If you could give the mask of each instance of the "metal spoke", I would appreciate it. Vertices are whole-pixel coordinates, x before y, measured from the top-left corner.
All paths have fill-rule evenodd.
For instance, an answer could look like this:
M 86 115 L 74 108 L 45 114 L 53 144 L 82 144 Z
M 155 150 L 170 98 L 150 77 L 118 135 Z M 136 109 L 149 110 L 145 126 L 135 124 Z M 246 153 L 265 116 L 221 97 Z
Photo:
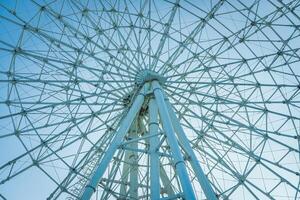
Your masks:
M 300 31 L 299 27 L 300 13 L 300 0 L 198 0 L 142 0 L 138 1 L 130 0 L 44 0 L 0 1 L 0 153 L 0 199 L 65 199 L 69 200 L 88 199 L 273 199 L 300 199 Z

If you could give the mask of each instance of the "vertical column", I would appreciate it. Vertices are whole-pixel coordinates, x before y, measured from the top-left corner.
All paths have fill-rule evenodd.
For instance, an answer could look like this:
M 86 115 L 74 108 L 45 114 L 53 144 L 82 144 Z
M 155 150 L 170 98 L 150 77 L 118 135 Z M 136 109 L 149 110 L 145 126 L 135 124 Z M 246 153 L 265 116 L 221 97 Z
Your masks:
M 153 80 L 152 84 L 154 95 L 155 95 L 155 99 L 157 103 L 161 121 L 166 134 L 168 143 L 169 143 L 173 158 L 174 158 L 175 164 L 175 168 L 180 180 L 181 186 L 182 187 L 185 198 L 186 199 L 192 200 L 196 199 L 195 196 L 192 186 L 191 182 L 189 179 L 188 173 L 186 169 L 185 163 L 179 147 L 179 145 L 173 130 L 172 124 L 164 98 L 164 95 L 158 82 Z
M 81 200 L 89 200 L 94 192 L 95 192 L 97 186 L 112 158 L 115 152 L 119 146 L 122 142 L 124 137 L 130 128 L 133 121 L 137 115 L 144 101 L 144 97 L 148 89 L 148 84 L 145 84 L 142 88 L 140 92 L 135 99 L 128 112 L 126 116 L 123 118 L 119 128 L 117 132 L 115 133 L 116 135 L 109 146 L 100 162 L 97 167 L 84 191 L 83 196 L 82 194 Z
M 129 160 L 128 160 L 130 164 L 129 173 L 130 171 L 130 179 L 129 186 L 130 184 L 129 191 L 129 197 L 132 199 L 138 199 L 138 153 L 135 151 L 130 151 L 129 154 Z M 137 137 L 137 134 L 139 130 L 138 125 L 139 117 L 137 117 L 137 118 L 133 124 L 129 131 L 129 137 L 131 137 L 133 139 Z M 138 144 L 136 140 L 135 142 L 128 143 L 128 147 L 133 148 L 131 149 L 136 149 L 138 148 Z
M 149 104 L 148 111 L 149 109 L 149 132 L 152 136 L 150 139 L 150 185 L 151 199 L 159 199 L 160 197 L 160 181 L 159 172 L 160 174 L 159 155 L 157 154 L 157 150 L 159 143 L 159 136 L 157 135 L 158 131 L 158 111 L 156 103 L 154 99 L 155 98 L 151 98 Z
M 171 182 L 171 181 L 168 176 L 164 168 L 162 168 L 164 167 L 160 165 L 160 176 L 162 183 L 164 187 L 162 191 L 161 192 L 163 193 L 167 193 L 168 196 L 175 195 L 175 193 L 172 187 Z
M 173 125 L 174 128 L 177 134 L 179 140 L 184 150 L 188 155 L 190 158 L 190 162 L 193 169 L 200 184 L 202 189 L 204 192 L 207 199 L 212 200 L 217 200 L 216 194 L 214 192 L 208 180 L 201 167 L 195 154 L 194 153 L 189 141 L 184 132 L 184 131 L 181 126 L 179 120 L 176 115 L 171 105 L 167 100 L 166 102 L 168 109 Z
M 121 178 L 120 195 L 121 196 L 120 200 L 125 200 L 126 198 L 128 177 L 130 168 L 130 165 L 126 162 L 124 162 L 123 167 Z M 124 161 L 125 159 L 125 161 L 129 160 L 129 155 L 130 157 L 129 153 L 130 153 L 129 151 L 125 151 Z

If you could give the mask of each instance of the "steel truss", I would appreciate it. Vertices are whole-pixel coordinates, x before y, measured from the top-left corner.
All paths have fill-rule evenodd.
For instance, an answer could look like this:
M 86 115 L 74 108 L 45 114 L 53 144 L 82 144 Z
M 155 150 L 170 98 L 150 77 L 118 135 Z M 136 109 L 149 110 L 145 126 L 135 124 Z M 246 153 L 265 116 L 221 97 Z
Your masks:
M 245 200 L 260 199 L 295 200 L 300 198 L 300 47 L 300 0 L 68 0 L 1 0 L 0 5 L 0 199 L 60 200 L 95 199 L 214 199 L 241 199 Z

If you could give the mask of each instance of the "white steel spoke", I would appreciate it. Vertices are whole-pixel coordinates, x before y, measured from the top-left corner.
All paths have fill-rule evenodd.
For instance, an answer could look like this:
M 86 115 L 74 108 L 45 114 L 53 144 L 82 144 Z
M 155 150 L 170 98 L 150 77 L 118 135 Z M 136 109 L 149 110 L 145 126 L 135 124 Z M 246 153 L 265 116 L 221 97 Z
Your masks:
M 265 199 L 294 200 L 300 197 L 300 0 L 148 0 L 22 0 L 0 1 L 0 199 L 65 199 L 69 200 L 132 199 Z

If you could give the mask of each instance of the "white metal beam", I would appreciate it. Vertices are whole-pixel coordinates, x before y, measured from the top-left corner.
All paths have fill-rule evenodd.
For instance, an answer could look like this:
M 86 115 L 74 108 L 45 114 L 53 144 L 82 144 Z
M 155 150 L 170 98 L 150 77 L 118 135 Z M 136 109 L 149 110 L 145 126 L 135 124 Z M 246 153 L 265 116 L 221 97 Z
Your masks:
M 175 132 L 172 126 L 172 122 L 169 115 L 167 107 L 165 101 L 163 92 L 160 85 L 157 81 L 153 81 L 152 84 L 152 88 L 154 93 L 155 99 L 157 103 L 161 122 L 162 122 L 163 128 L 167 137 L 167 140 L 170 146 L 171 151 L 174 159 L 174 166 L 178 175 L 184 195 L 186 199 L 192 200 L 196 199 L 195 196 L 191 182 L 189 179 L 189 177 L 185 164 L 183 157 L 180 150 L 178 142 L 176 138 Z
M 154 136 L 150 138 L 150 188 L 151 186 L 150 193 L 151 199 L 159 199 L 160 197 L 160 178 L 159 174 L 160 170 L 159 159 L 159 153 L 158 155 L 157 150 L 159 143 L 159 136 L 157 135 L 158 131 L 158 111 L 156 103 L 154 99 L 155 98 L 151 98 L 149 104 L 148 110 L 149 110 L 149 134 Z
M 138 199 L 138 152 L 136 151 L 130 151 L 129 154 L 129 161 L 130 165 L 129 172 L 130 172 L 129 177 L 130 175 L 129 198 L 132 199 Z M 139 130 L 138 125 L 138 117 L 137 117 L 132 125 L 132 126 L 129 131 L 129 137 L 136 138 Z M 138 143 L 137 141 L 128 144 L 129 148 L 136 149 L 138 148 Z
M 122 121 L 120 125 L 120 127 L 116 133 L 116 135 L 112 141 L 109 147 L 104 155 L 95 171 L 91 177 L 90 181 L 86 187 L 83 194 L 81 198 L 81 200 L 89 200 L 94 192 L 95 192 L 96 188 L 106 169 L 112 159 L 115 152 L 119 146 L 122 142 L 124 137 L 129 130 L 133 121 L 134 120 L 143 104 L 146 93 L 147 95 L 148 89 L 148 84 L 145 84 L 140 91 L 140 92 L 136 97 L 128 112 Z
M 168 109 L 173 125 L 174 128 L 177 134 L 179 140 L 184 151 L 186 152 L 190 159 L 189 160 L 198 180 L 205 195 L 209 200 L 217 200 L 216 194 L 214 192 L 208 180 L 208 179 L 203 171 L 195 154 L 191 146 L 189 141 L 184 132 L 180 124 L 180 122 L 175 113 L 169 101 L 166 101 L 166 102 Z

